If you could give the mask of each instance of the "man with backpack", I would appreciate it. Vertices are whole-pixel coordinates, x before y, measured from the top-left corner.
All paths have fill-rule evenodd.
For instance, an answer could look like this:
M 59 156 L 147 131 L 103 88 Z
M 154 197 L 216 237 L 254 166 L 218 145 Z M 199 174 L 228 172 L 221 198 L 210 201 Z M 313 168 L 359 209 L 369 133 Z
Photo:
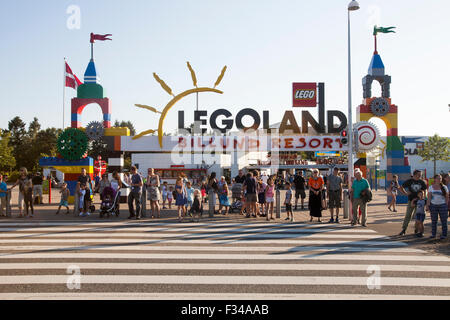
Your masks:
M 353 217 L 351 225 L 353 226 L 356 225 L 358 218 L 358 208 L 360 208 L 362 217 L 361 224 L 363 227 L 367 227 L 366 220 L 367 222 L 367 203 L 371 201 L 372 194 L 370 188 L 369 184 L 367 180 L 363 178 L 362 173 L 359 169 L 355 169 L 355 178 L 352 184 L 351 190 L 352 204 L 352 211 Z

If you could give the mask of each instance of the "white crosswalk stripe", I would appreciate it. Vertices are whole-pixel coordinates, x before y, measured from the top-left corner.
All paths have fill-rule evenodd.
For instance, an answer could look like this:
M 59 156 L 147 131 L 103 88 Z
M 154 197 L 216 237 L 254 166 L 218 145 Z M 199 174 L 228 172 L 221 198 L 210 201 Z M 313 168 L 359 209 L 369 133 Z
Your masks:
M 350 227 L 346 225 L 288 223 L 284 224 L 212 222 L 188 223 L 131 222 L 127 221 L 63 222 L 14 222 L 0 223 L 0 299 L 107 299 L 119 297 L 123 299 L 308 299 L 450 299 L 450 257 L 431 254 L 367 229 Z M 80 287 L 69 286 L 74 281 L 79 281 Z M 74 270 L 80 270 L 79 276 Z

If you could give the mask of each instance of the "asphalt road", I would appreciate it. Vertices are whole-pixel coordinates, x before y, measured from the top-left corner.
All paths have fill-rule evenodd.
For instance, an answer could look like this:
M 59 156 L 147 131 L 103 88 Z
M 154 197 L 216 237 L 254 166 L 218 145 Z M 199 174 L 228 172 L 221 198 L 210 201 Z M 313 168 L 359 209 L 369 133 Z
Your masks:
M 163 219 L 126 220 L 125 209 L 120 218 L 98 219 L 98 215 L 82 218 L 69 215 L 54 215 L 55 205 L 37 206 L 36 217 L 32 219 L 18 219 L 16 208 L 12 218 L 0 220 L 0 299 L 176 299 L 206 300 L 211 299 L 249 299 L 268 300 L 291 299 L 450 299 L 450 258 L 446 250 L 448 242 L 417 241 L 409 236 L 399 238 L 392 235 L 397 233 L 403 214 L 386 212 L 382 196 L 378 194 L 370 208 L 369 228 L 348 226 L 347 220 L 342 224 L 309 223 L 307 211 L 296 212 L 296 223 L 279 220 L 267 222 L 262 218 L 246 219 L 236 213 L 226 217 L 204 218 L 199 222 L 177 223 L 174 211 L 163 211 Z M 322 220 L 329 221 L 327 213 Z

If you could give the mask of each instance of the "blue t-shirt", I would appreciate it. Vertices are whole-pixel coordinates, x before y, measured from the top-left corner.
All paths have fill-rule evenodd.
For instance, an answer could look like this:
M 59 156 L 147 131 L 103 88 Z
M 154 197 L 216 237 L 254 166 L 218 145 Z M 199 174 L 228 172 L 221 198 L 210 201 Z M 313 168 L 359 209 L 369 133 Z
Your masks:
M 1 182 L 0 185 L 0 190 L 1 190 L 6 192 L 7 190 L 7 186 L 5 182 Z M 0 195 L 0 197 L 6 197 L 6 193 L 1 192 Z
M 190 187 L 192 188 L 186 188 L 187 194 L 187 200 L 191 202 L 193 201 L 194 188 Z
M 141 176 L 139 174 L 135 174 L 131 176 L 131 183 L 134 184 L 138 184 L 143 181 L 142 180 Z M 134 186 L 131 187 L 132 191 L 137 192 L 142 192 L 142 187 Z
M 365 189 L 369 188 L 369 184 L 367 180 L 363 178 L 360 180 L 359 181 L 355 179 L 353 182 L 352 186 L 353 192 L 353 198 L 355 199 L 359 199 L 360 197 L 361 192 Z

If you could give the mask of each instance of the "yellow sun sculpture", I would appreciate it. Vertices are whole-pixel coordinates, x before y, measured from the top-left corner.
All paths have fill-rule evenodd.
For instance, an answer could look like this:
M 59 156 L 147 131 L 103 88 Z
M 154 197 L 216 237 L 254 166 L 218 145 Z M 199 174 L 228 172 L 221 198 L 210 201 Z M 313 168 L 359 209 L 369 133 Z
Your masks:
M 135 106 L 141 108 L 146 109 L 155 113 L 161 114 L 157 131 L 154 129 L 147 130 L 140 133 L 132 138 L 134 140 L 138 139 L 148 134 L 158 132 L 158 136 L 159 144 L 161 148 L 163 147 L 162 143 L 163 133 L 163 124 L 166 116 L 168 112 L 178 101 L 187 96 L 193 93 L 206 92 L 212 92 L 220 94 L 223 94 L 223 92 L 219 90 L 215 89 L 220 83 L 223 78 L 227 68 L 225 65 L 221 72 L 221 73 L 215 83 L 213 88 L 205 87 L 198 87 L 196 75 L 189 62 L 186 62 L 192 78 L 193 84 L 195 88 L 185 91 L 177 95 L 174 95 L 171 88 L 161 79 L 160 79 L 156 73 L 153 73 L 154 78 L 169 95 L 173 96 L 173 98 L 165 107 L 162 112 L 158 111 L 156 108 L 145 105 L 139 104 L 135 104 Z

